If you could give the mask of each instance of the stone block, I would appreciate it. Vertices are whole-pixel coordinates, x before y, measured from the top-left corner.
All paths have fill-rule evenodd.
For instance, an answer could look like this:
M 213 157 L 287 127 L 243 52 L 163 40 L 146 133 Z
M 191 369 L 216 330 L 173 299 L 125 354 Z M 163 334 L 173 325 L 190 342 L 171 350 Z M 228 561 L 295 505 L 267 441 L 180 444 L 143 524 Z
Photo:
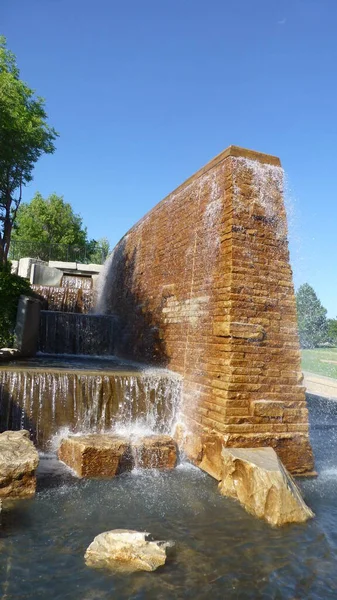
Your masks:
M 285 405 L 282 401 L 262 400 L 257 400 L 252 403 L 253 415 L 259 417 L 268 417 L 273 418 L 282 417 L 284 413 Z
M 76 263 L 76 267 L 78 272 L 80 272 L 98 274 L 103 270 L 104 266 L 105 265 L 98 264 L 94 264 L 92 263 L 88 264 Z
M 58 458 L 75 471 L 79 477 L 114 477 L 123 472 L 131 470 L 133 465 L 130 442 L 127 438 L 108 434 L 91 434 L 93 435 L 73 436 L 62 440 L 58 453 Z
M 21 356 L 26 357 L 32 357 L 36 355 L 38 348 L 38 342 L 40 322 L 40 311 L 41 305 L 38 299 L 26 296 L 21 296 L 19 300 L 17 314 L 17 318 L 15 330 L 15 346 L 18 350 Z
M 33 285 L 51 286 L 60 287 L 62 278 L 63 275 L 63 271 L 59 269 L 51 267 L 45 264 L 37 263 L 32 265 L 30 276 L 30 283 Z
M 254 324 L 250 323 L 228 322 L 215 322 L 213 325 L 213 335 L 221 337 L 229 337 L 249 340 L 252 341 L 261 341 L 266 337 L 266 332 L 262 325 Z
M 18 269 L 18 275 L 24 278 L 29 279 L 30 277 L 32 265 L 36 262 L 37 262 L 36 259 L 28 257 L 24 257 L 19 260 Z
M 139 571 L 146 571 L 150 572 L 165 564 L 166 560 L 166 548 L 173 545 L 171 542 L 151 541 L 149 533 L 129 530 L 111 530 L 100 534 L 94 538 L 93 542 L 88 547 L 85 554 L 85 561 L 88 566 L 99 568 L 107 568 L 117 572 L 129 573 Z
M 236 499 L 251 514 L 257 517 L 265 519 L 271 525 L 278 526 L 290 523 L 300 523 L 306 521 L 315 515 L 305 503 L 298 487 L 277 456 L 273 448 L 222 448 L 222 474 L 219 486 L 221 494 Z
M 178 456 L 178 451 L 176 442 L 169 435 L 150 435 L 132 441 L 132 448 L 135 461 L 135 466 L 139 468 L 173 469 L 176 465 Z
M 36 488 L 36 477 L 35 473 L 39 460 L 38 453 L 33 443 L 29 438 L 29 432 L 24 430 L 18 431 L 6 431 L 0 435 L 0 498 L 25 498 L 34 496 Z

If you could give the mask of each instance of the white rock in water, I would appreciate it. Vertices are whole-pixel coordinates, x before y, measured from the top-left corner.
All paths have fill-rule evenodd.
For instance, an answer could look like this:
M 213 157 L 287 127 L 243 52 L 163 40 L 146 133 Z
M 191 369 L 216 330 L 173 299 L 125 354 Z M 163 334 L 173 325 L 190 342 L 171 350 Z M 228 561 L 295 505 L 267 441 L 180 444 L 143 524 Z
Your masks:
M 87 549 L 84 557 L 87 565 L 100 568 L 105 567 L 118 571 L 130 572 L 137 571 L 154 571 L 160 566 L 164 565 L 166 561 L 166 548 L 173 544 L 169 542 L 155 541 L 149 541 L 149 533 L 130 530 L 117 529 L 102 533 L 95 537 L 93 541 Z
M 301 523 L 311 518 L 315 515 L 305 503 L 298 487 L 281 462 L 273 448 L 267 447 L 263 448 L 222 448 L 222 479 L 219 484 L 220 492 L 224 495 L 237 499 L 248 512 L 260 518 L 264 518 L 269 524 L 278 526 L 290 523 Z
M 36 484 L 36 478 L 35 471 L 38 465 L 39 460 L 38 453 L 33 443 L 29 438 L 29 432 L 24 429 L 19 431 L 6 431 L 0 435 L 0 497 L 5 498 L 21 498 L 30 497 L 35 494 Z

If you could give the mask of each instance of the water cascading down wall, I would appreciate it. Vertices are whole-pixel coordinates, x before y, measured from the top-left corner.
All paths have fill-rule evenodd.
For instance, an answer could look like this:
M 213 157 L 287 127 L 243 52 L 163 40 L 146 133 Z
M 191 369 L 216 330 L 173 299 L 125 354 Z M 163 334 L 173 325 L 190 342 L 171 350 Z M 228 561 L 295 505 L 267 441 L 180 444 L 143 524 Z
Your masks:
M 308 432 L 308 415 L 301 371 L 294 291 L 288 249 L 286 216 L 283 198 L 283 171 L 278 158 L 232 146 L 215 158 L 157 205 L 121 239 L 106 266 L 104 284 L 101 289 L 98 309 L 117 314 L 122 322 L 122 332 L 117 342 L 117 353 L 121 356 L 167 367 L 183 376 L 182 410 L 176 434 L 189 457 L 210 474 L 219 477 L 219 457 L 223 445 L 241 447 L 273 446 L 289 470 L 296 474 L 309 474 L 313 469 L 313 459 Z

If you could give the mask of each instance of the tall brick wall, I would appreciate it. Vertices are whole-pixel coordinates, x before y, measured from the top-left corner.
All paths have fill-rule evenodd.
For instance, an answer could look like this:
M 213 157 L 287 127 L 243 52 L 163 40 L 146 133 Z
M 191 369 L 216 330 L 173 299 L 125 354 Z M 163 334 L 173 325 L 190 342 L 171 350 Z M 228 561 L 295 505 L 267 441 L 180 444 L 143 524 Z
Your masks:
M 308 435 L 308 416 L 301 373 L 294 292 L 288 251 L 286 217 L 283 201 L 283 172 L 277 158 L 231 146 L 218 156 L 161 202 L 130 230 L 117 246 L 110 261 L 102 296 L 107 310 L 119 314 L 124 325 L 117 352 L 123 356 L 166 366 L 184 377 L 181 422 L 176 434 L 188 455 L 206 471 L 217 477 L 221 445 L 246 447 L 272 445 L 292 473 L 309 473 L 314 467 Z

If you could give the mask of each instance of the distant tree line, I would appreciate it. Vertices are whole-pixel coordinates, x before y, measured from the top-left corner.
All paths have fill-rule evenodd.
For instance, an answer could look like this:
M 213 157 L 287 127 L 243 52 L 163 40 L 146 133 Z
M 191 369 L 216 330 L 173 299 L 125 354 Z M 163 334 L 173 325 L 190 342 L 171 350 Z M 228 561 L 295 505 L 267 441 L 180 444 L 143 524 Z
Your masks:
M 322 305 L 313 288 L 307 282 L 298 289 L 296 296 L 299 335 L 300 339 L 300 344 L 302 348 L 313 348 L 325 345 L 337 346 L 337 317 L 333 319 L 327 319 L 327 311 Z

